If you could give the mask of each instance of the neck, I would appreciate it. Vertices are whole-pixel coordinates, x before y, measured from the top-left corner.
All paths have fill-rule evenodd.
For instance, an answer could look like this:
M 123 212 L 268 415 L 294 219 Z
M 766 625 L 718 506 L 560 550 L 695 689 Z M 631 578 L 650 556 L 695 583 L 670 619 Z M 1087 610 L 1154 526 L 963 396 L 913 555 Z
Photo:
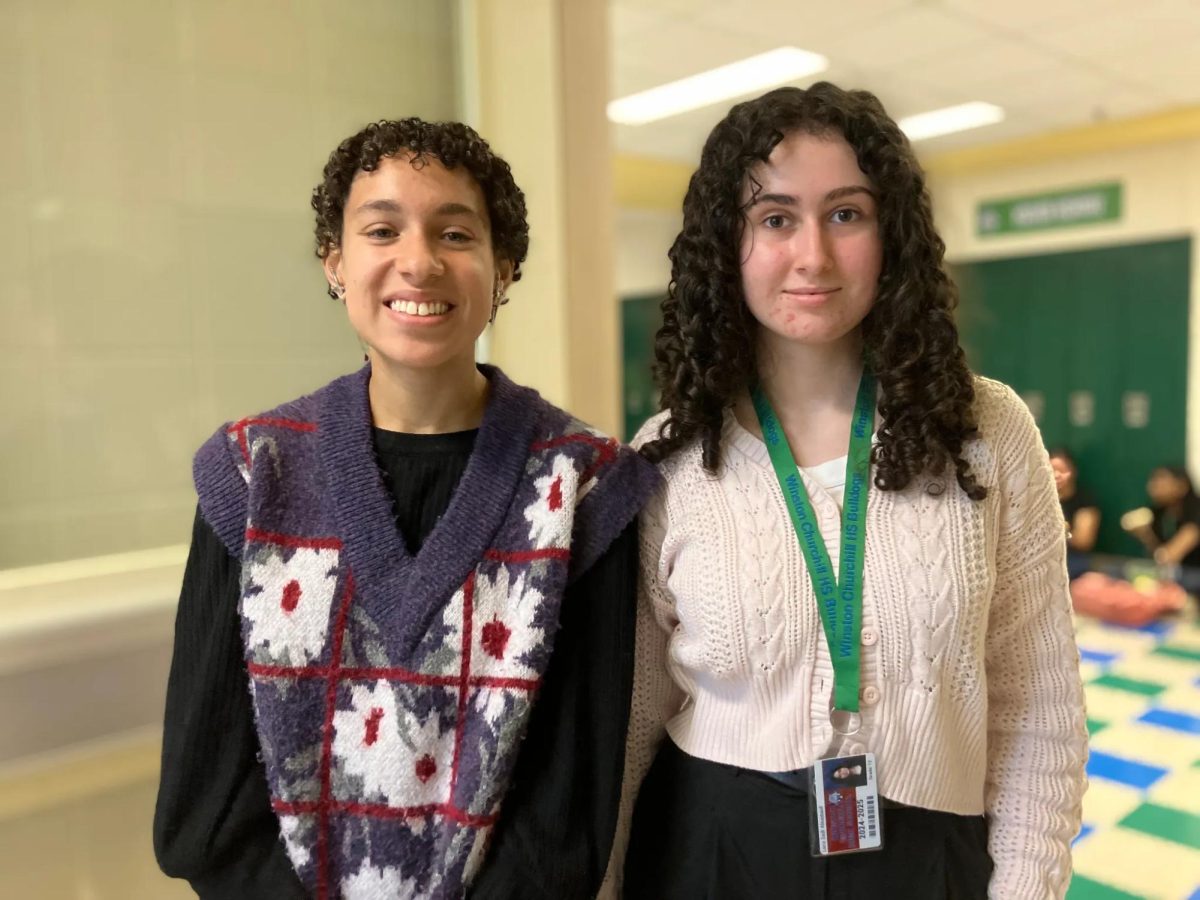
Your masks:
M 468 365 L 457 362 L 452 365 L 430 369 L 414 369 L 390 364 L 371 353 L 372 366 L 368 392 L 373 423 L 376 427 L 391 431 L 421 434 L 450 433 L 478 428 L 482 420 L 489 388 L 487 379 L 475 366 L 472 359 Z
M 783 417 L 790 413 L 804 416 L 830 410 L 852 411 L 863 369 L 861 336 L 856 330 L 836 343 L 817 345 L 803 345 L 792 341 L 759 339 L 759 371 L 762 385 L 778 414 Z
M 759 339 L 759 379 L 780 422 L 798 466 L 811 466 L 834 459 L 846 453 L 855 403 L 863 366 L 861 337 L 856 332 L 834 345 L 802 345 L 791 342 Z M 761 438 L 761 429 L 748 394 L 744 394 L 735 402 L 734 414 L 744 428 Z

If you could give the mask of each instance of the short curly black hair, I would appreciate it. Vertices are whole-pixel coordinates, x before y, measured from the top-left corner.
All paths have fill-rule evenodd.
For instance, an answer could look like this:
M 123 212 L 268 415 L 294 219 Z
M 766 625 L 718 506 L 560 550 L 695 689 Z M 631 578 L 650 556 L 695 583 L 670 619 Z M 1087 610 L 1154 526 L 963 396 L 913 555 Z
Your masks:
M 723 414 L 757 379 L 757 322 L 749 312 L 743 293 L 739 252 L 746 219 L 744 192 L 749 186 L 752 199 L 761 189 L 751 174 L 787 135 L 798 132 L 844 137 L 878 194 L 883 261 L 875 302 L 862 324 L 866 362 L 879 381 L 881 425 L 873 457 L 874 484 L 882 490 L 902 490 L 920 473 L 941 474 L 951 462 L 962 490 L 974 500 L 987 496 L 963 457 L 964 442 L 976 434 L 973 379 L 960 346 L 953 314 L 958 294 L 944 266 L 944 244 L 934 227 L 931 202 L 924 176 L 907 139 L 873 94 L 820 82 L 807 89 L 784 87 L 734 106 L 709 135 L 683 201 L 683 227 L 669 253 L 673 269 L 655 347 L 655 372 L 664 407 L 671 413 L 657 439 L 645 444 L 642 453 L 653 461 L 661 461 L 693 440 L 701 440 L 704 467 L 714 472 L 720 463 Z
M 322 183 L 313 190 L 311 204 L 316 214 L 316 255 L 321 259 L 340 246 L 345 204 L 355 175 L 360 171 L 375 171 L 381 159 L 407 153 L 412 155 L 413 164 L 420 167 L 432 156 L 450 170 L 462 166 L 481 188 L 486 203 L 494 254 L 514 265 L 513 280 L 519 280 L 529 244 L 529 232 L 524 194 L 514 181 L 510 167 L 506 161 L 494 153 L 487 142 L 469 126 L 458 122 L 428 122 L 415 117 L 396 120 L 382 120 L 368 125 L 339 144 L 324 167 Z

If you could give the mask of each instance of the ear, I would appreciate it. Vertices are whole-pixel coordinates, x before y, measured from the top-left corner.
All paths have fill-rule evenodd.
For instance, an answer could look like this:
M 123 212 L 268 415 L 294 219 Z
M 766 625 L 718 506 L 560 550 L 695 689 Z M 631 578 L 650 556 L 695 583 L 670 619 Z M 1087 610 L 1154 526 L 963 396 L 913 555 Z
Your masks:
M 501 283 L 501 293 L 505 293 L 512 283 L 515 267 L 511 261 L 499 257 L 496 261 L 496 274 Z
M 344 282 L 340 274 L 342 258 L 340 248 L 331 248 L 323 260 L 323 268 L 328 282 L 331 289 L 335 291 L 344 290 Z

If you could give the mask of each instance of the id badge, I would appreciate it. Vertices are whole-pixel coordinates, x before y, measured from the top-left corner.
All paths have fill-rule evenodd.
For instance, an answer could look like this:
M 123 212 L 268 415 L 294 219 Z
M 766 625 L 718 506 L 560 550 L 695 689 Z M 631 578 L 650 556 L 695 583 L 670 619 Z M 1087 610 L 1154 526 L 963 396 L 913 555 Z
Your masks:
M 810 770 L 810 790 L 811 848 L 813 856 L 828 856 L 882 848 L 882 823 L 876 778 L 876 766 L 874 753 L 818 760 Z

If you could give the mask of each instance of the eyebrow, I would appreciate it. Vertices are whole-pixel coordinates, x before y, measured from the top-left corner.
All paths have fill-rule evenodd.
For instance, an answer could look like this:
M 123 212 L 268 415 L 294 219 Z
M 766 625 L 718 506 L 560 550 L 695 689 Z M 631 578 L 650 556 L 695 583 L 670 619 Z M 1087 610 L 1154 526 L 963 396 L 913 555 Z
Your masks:
M 378 199 L 365 202 L 356 208 L 355 213 L 360 214 L 366 212 L 383 212 L 397 214 L 404 212 L 402 205 L 390 199 Z M 448 202 L 440 205 L 434 211 L 436 215 L 444 216 L 467 215 L 482 219 L 480 215 L 473 207 L 457 202 Z
M 873 199 L 877 199 L 875 192 L 866 185 L 849 185 L 833 189 L 825 195 L 824 201 L 829 202 L 861 193 L 869 196 Z M 774 193 L 763 193 L 753 198 L 749 208 L 764 204 L 787 206 L 793 206 L 798 205 L 798 199 L 793 195 Z
M 435 210 L 436 214 L 448 216 L 457 215 L 467 215 L 482 218 L 478 212 L 473 207 L 457 202 L 448 202 L 441 205 Z
M 850 185 L 831 190 L 824 199 L 828 202 L 861 193 L 869 196 L 873 199 L 877 199 L 876 193 L 869 187 L 865 185 Z

